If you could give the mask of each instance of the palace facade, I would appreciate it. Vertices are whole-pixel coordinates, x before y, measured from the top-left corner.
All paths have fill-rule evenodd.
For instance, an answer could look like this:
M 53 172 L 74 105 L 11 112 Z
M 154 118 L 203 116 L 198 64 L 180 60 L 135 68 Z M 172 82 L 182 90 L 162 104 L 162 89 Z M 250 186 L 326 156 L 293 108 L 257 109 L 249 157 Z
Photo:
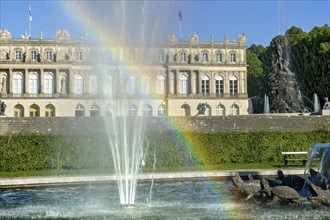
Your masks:
M 245 35 L 240 35 L 235 41 L 231 42 L 226 39 L 222 42 L 217 42 L 212 39 L 208 42 L 200 42 L 197 33 L 192 33 L 187 41 L 178 41 L 173 33 L 169 34 L 167 41 L 158 44 L 139 46 L 118 41 L 99 44 L 86 40 L 72 40 L 69 33 L 63 29 L 58 31 L 54 39 L 43 39 L 41 33 L 39 38 L 29 38 L 15 39 L 7 29 L 0 29 L 0 100 L 6 104 L 5 116 L 10 117 L 83 117 L 105 116 L 126 106 L 129 115 L 167 116 L 194 116 L 201 112 L 198 106 L 203 106 L 202 115 L 211 116 L 242 115 L 248 114 L 246 43 Z

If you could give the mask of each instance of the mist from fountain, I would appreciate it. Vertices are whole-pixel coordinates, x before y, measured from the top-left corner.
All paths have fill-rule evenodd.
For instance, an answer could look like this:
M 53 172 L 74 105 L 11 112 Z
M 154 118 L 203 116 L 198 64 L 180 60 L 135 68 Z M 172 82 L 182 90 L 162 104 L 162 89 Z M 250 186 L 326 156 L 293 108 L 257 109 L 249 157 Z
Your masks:
M 248 113 L 250 114 L 254 114 L 253 102 L 251 98 L 249 98 L 248 101 Z
M 321 110 L 320 102 L 317 94 L 315 93 L 314 92 L 313 99 L 314 109 L 314 113 L 319 113 Z
M 269 99 L 267 95 L 265 93 L 264 100 L 264 114 L 269 114 L 270 112 Z
M 310 173 L 310 169 L 317 164 L 318 164 L 318 170 L 319 174 L 317 178 L 318 178 L 316 182 L 320 182 L 320 184 L 325 184 L 327 189 L 330 189 L 330 143 L 322 143 L 324 144 L 319 143 L 319 144 L 314 145 L 309 151 L 308 157 L 305 168 L 305 177 L 309 176 Z M 305 178 L 308 183 L 308 178 Z

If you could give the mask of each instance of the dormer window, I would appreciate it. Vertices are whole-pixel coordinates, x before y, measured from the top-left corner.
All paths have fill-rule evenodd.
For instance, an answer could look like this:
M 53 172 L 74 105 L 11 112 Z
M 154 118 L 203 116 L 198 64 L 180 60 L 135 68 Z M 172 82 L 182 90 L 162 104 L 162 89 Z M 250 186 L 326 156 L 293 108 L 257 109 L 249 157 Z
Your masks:
M 83 60 L 83 56 L 82 52 L 77 52 L 76 55 L 76 60 L 78 61 L 82 61 Z
M 15 54 L 16 61 L 17 59 L 18 61 L 22 59 L 22 51 L 21 50 L 17 50 Z
M 159 54 L 158 58 L 159 62 L 164 62 L 165 58 L 164 56 L 164 52 L 159 52 Z
M 216 61 L 218 62 L 222 62 L 222 53 L 220 52 L 219 51 L 216 55 Z
M 187 53 L 183 52 L 181 52 L 180 55 L 180 61 L 182 62 L 186 62 L 187 60 Z
M 231 53 L 230 56 L 230 62 L 235 63 L 236 63 L 236 53 Z
M 208 62 L 208 53 L 207 52 L 203 52 L 202 56 L 203 54 L 203 62 Z
M 32 61 L 36 61 L 37 59 L 37 51 L 31 51 L 31 59 Z
M 51 50 L 47 50 L 46 53 L 46 60 L 51 61 L 53 60 L 53 52 Z

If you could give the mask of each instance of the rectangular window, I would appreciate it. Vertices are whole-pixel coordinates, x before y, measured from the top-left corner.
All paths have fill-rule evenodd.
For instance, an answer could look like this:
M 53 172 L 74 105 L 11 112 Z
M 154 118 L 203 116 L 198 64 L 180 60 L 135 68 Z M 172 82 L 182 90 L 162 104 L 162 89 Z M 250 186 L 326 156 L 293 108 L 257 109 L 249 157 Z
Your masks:
M 222 62 L 222 55 L 219 51 L 217 54 L 217 62 Z
M 76 57 L 77 61 L 82 61 L 83 58 L 82 53 L 83 52 L 77 52 L 76 56 L 77 55 Z
M 165 53 L 161 52 L 159 54 L 159 62 L 164 62 L 164 54 Z
M 22 51 L 16 51 L 16 60 L 21 60 L 22 58 Z
M 208 62 L 208 53 L 204 52 L 203 55 L 203 62 Z
M 181 62 L 186 62 L 186 58 L 187 56 L 185 52 L 183 52 L 180 54 L 180 58 Z
M 37 59 L 37 52 L 35 51 L 31 51 L 31 59 L 32 61 L 36 61 Z
M 46 52 L 46 60 L 51 61 L 53 60 L 53 52 L 49 50 L 47 51 Z

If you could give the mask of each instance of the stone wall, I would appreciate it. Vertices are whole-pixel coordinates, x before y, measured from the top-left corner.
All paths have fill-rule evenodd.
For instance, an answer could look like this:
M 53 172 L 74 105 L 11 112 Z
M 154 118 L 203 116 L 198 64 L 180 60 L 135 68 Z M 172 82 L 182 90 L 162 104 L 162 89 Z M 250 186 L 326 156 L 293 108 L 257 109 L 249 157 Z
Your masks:
M 260 131 L 312 131 L 321 130 L 330 131 L 330 116 L 280 115 L 271 115 L 257 115 L 237 116 L 215 117 L 181 117 L 159 118 L 151 118 L 148 124 L 148 129 L 175 129 L 195 131 L 206 132 L 237 132 Z M 52 134 L 65 134 L 69 135 L 74 134 L 81 134 L 100 133 L 104 132 L 104 117 L 97 117 L 93 118 L 89 117 L 84 118 L 68 117 L 44 118 L 46 117 L 34 118 L 22 118 L 0 117 L 0 135 L 4 135 L 16 133 L 29 133 Z

